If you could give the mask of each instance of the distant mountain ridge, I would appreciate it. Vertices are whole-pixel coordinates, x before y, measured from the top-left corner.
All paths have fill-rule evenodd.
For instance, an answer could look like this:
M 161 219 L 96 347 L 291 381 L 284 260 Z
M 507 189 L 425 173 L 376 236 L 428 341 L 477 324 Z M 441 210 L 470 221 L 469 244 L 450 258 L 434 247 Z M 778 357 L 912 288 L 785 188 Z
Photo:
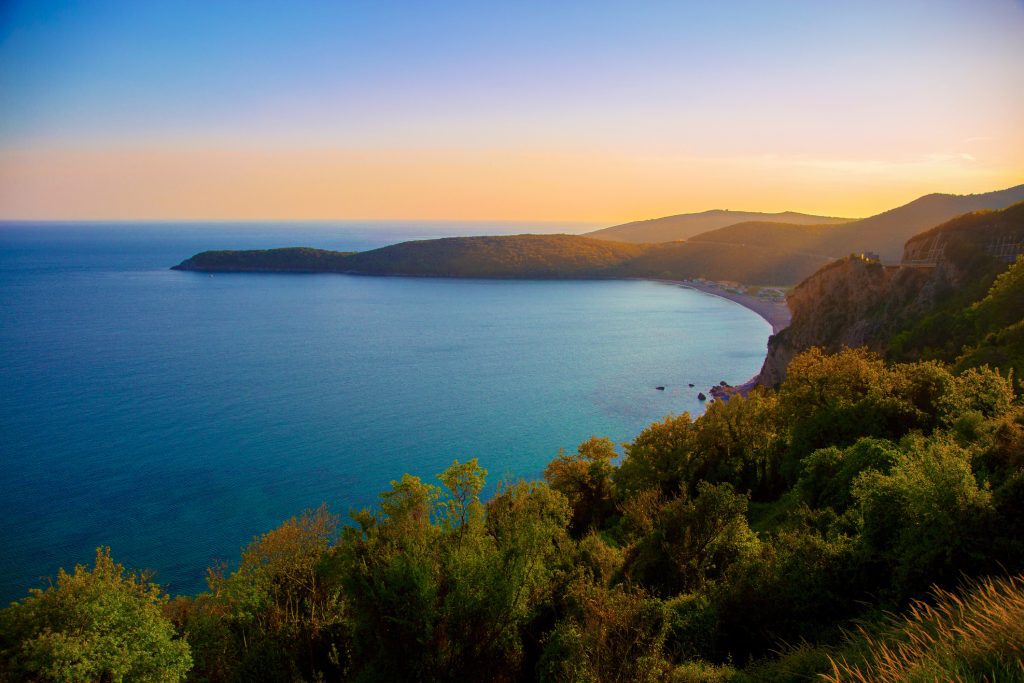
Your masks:
M 1003 209 L 1024 200 L 1024 184 L 1003 190 L 971 195 L 929 194 L 904 205 L 870 217 L 832 226 L 771 223 L 738 223 L 693 237 L 692 241 L 710 242 L 745 247 L 755 245 L 770 246 L 775 249 L 791 250 L 817 254 L 825 257 L 838 258 L 854 253 L 875 252 L 885 261 L 896 262 L 901 258 L 904 243 L 913 236 L 963 214 L 984 209 L 993 210 Z
M 210 272 L 332 272 L 375 275 L 403 275 L 494 278 L 609 278 L 634 277 L 727 280 L 756 285 L 789 285 L 802 281 L 826 265 L 852 253 L 877 252 L 887 261 L 898 261 L 905 240 L 953 218 L 978 209 L 1000 209 L 1024 199 L 1024 185 L 1000 191 L 966 196 L 932 194 L 873 217 L 838 224 L 810 225 L 764 221 L 745 221 L 702 233 L 686 241 L 651 243 L 618 242 L 589 235 L 527 235 L 464 237 L 411 241 L 360 253 L 335 252 L 306 248 L 247 251 L 201 252 L 174 268 Z M 707 214 L 736 216 L 747 212 L 717 212 Z
M 799 225 L 828 225 L 845 223 L 854 219 L 810 215 L 796 212 L 769 213 L 715 209 L 703 212 L 682 214 L 631 222 L 585 233 L 587 237 L 634 243 L 655 243 L 685 240 L 702 233 L 738 223 L 753 221 L 766 221 Z

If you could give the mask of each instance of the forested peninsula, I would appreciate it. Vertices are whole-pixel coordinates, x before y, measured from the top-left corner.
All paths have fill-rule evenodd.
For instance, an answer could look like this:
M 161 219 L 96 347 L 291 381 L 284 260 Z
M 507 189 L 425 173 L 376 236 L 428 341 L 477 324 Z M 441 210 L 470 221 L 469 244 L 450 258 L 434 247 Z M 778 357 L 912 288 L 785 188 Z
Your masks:
M 360 253 L 335 252 L 304 247 L 258 250 L 201 252 L 173 267 L 177 270 L 208 272 L 280 272 L 478 278 L 565 279 L 636 278 L 685 279 L 700 277 L 711 279 L 768 283 L 791 282 L 813 272 L 833 259 L 819 255 L 781 253 L 768 248 L 747 248 L 739 259 L 729 255 L 724 261 L 720 254 L 699 247 L 692 249 L 682 242 L 643 245 L 603 240 L 574 235 L 524 235 L 457 237 L 406 242 Z
M 402 475 L 371 508 L 352 512 L 346 522 L 325 507 L 306 511 L 251 541 L 235 564 L 210 568 L 206 593 L 169 597 L 147 575 L 126 570 L 100 548 L 93 566 L 78 566 L 0 613 L 0 664 L 4 680 L 28 680 L 679 681 L 1024 681 L 1024 403 L 1020 375 L 1024 362 L 1024 203 L 1003 210 L 971 212 L 907 240 L 899 266 L 861 255 L 831 261 L 792 292 L 793 324 L 773 339 L 762 384 L 747 395 L 713 402 L 701 416 L 671 415 L 647 427 L 616 456 L 616 445 L 596 435 L 571 452 L 554 453 L 540 481 L 489 481 L 485 462 L 457 460 L 436 478 Z M 558 236 L 536 241 L 530 267 L 582 275 L 621 267 L 649 255 L 648 247 L 581 238 L 586 257 L 570 260 L 563 247 L 578 240 Z M 459 249 L 493 254 L 491 264 L 508 264 L 515 237 L 457 241 Z M 238 252 L 209 252 L 181 265 L 193 269 L 238 268 Z M 291 265 L 330 261 L 344 273 L 357 255 L 319 256 L 297 251 Z M 398 245 L 362 255 L 362 268 L 421 249 Z M 281 252 L 248 252 L 247 269 L 271 270 Z
M 652 278 L 673 280 L 702 279 L 758 285 L 793 286 L 823 267 L 850 254 L 871 253 L 885 263 L 899 263 L 904 242 L 916 234 L 971 211 L 1003 209 L 1024 199 L 1024 185 L 1000 191 L 975 195 L 929 195 L 879 215 L 855 221 L 834 219 L 822 224 L 767 222 L 749 222 L 750 216 L 810 221 L 815 218 L 796 214 L 752 214 L 741 212 L 709 212 L 671 217 L 611 228 L 584 235 L 531 235 L 456 237 L 406 242 L 364 252 L 339 252 L 303 247 L 262 250 L 210 251 L 199 253 L 172 268 L 179 270 L 207 272 L 252 272 L 333 273 L 482 278 Z M 692 235 L 695 228 L 726 225 Z

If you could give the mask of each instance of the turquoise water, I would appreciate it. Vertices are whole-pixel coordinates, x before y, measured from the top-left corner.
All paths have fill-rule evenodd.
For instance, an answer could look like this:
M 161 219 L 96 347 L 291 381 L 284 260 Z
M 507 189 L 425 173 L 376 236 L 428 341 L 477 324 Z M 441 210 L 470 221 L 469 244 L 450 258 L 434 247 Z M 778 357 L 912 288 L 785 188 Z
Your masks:
M 133 568 L 149 568 L 171 593 L 202 590 L 204 568 L 219 560 L 234 561 L 245 542 L 304 509 L 325 501 L 338 512 L 374 503 L 377 493 L 405 471 L 431 479 L 454 458 L 478 457 L 491 480 L 538 476 L 560 447 L 570 449 L 592 434 L 628 441 L 646 424 L 668 413 L 701 410 L 696 393 L 721 380 L 743 382 L 759 369 L 770 328 L 761 318 L 731 302 L 671 285 L 637 281 L 495 281 L 312 275 L 207 275 L 166 270 L 201 248 L 307 245 L 360 250 L 404 238 L 456 232 L 439 226 L 241 226 L 41 226 L 0 224 L 0 519 L 0 599 L 14 599 L 57 568 L 91 560 L 95 546 L 110 545 L 115 558 Z

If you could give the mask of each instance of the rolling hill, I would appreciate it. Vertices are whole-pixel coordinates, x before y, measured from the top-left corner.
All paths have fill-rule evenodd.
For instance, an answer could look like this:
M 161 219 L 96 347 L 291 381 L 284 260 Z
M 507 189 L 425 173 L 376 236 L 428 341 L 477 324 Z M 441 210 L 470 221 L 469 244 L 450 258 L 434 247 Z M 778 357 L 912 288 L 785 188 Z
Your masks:
M 643 254 L 649 247 L 569 235 L 516 235 L 512 236 L 463 237 L 410 241 L 360 253 L 338 252 L 307 248 L 293 248 L 252 251 L 211 251 L 198 254 L 178 265 L 173 269 L 209 272 L 289 272 L 304 273 L 331 272 L 376 275 L 515 278 L 571 278 L 608 277 L 609 270 Z
M 703 278 L 713 280 L 723 280 L 762 285 L 783 285 L 800 281 L 832 260 L 819 255 L 752 246 L 738 249 L 733 245 L 691 242 L 671 242 L 654 245 L 635 258 L 619 266 L 612 271 L 626 277 L 653 277 L 663 279 L 680 279 Z
M 637 243 L 655 243 L 685 240 L 702 233 L 738 223 L 752 221 L 767 221 L 798 225 L 833 225 L 847 222 L 852 219 L 810 215 L 793 212 L 769 213 L 723 210 L 712 210 L 698 213 L 681 214 L 654 219 L 637 221 L 589 232 L 587 236 L 601 239 Z
M 811 226 L 791 223 L 742 222 L 693 236 L 692 241 L 732 244 L 740 248 L 763 246 L 775 249 L 799 251 L 835 258 L 868 251 L 878 253 L 883 261 L 894 262 L 900 259 L 904 243 L 913 236 L 963 214 L 984 209 L 995 210 L 1004 208 L 1024 200 L 1024 184 L 1004 190 L 970 195 L 931 194 L 921 197 L 905 205 L 870 217 L 832 226 Z
M 330 272 L 356 274 L 455 277 L 559 279 L 568 278 L 638 278 L 731 280 L 761 284 L 783 284 L 800 280 L 831 260 L 821 256 L 759 248 L 746 248 L 739 251 L 732 245 L 677 242 L 637 245 L 570 235 L 517 235 L 513 236 L 465 237 L 412 241 L 360 253 L 335 252 L 304 247 L 245 251 L 211 251 L 198 254 L 173 267 L 177 270 L 208 272 L 280 272 L 309 273 Z
M 633 259 L 646 251 L 643 246 L 605 241 L 571 235 L 516 235 L 506 236 L 458 237 L 406 242 L 353 255 L 347 259 L 349 271 L 364 274 L 392 274 L 465 277 L 536 278 L 600 277 L 608 269 Z

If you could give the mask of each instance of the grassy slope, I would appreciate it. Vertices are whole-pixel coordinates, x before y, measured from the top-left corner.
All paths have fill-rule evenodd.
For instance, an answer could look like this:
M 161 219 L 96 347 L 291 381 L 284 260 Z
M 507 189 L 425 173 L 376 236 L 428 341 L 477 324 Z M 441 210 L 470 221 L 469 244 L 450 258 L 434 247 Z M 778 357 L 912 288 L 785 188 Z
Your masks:
M 959 593 L 937 590 L 933 602 L 915 601 L 903 618 L 889 618 L 877 635 L 862 628 L 845 649 L 853 654 L 849 659 L 841 655 L 827 680 L 835 683 L 872 681 L 877 683 L 948 680 L 1024 681 L 1024 664 L 1020 661 L 1024 648 L 1024 576 L 983 579 L 966 587 Z
M 968 582 L 957 591 L 935 590 L 928 600 L 914 600 L 905 612 L 899 614 L 883 613 L 864 620 L 838 646 L 816 646 L 806 643 L 784 649 L 779 659 L 759 661 L 734 679 L 736 683 L 762 681 L 822 680 L 837 683 L 889 682 L 978 681 L 1024 681 L 1024 664 L 1020 661 L 1024 647 L 1024 575 L 988 577 Z

